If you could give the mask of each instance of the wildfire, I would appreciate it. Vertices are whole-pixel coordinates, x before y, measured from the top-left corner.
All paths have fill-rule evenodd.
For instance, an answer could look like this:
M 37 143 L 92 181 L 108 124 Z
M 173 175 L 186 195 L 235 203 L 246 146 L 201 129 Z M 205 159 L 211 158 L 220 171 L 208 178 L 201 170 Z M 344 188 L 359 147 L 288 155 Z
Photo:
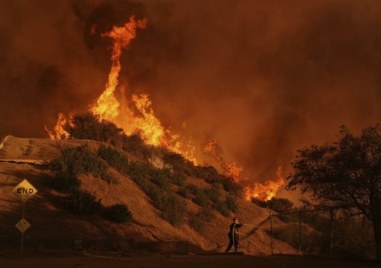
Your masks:
M 71 119 L 67 120 L 64 114 L 59 112 L 56 124 L 52 131 L 47 128 L 47 126 L 44 126 L 44 128 L 50 139 L 65 139 L 70 137 L 70 135 L 64 128 L 64 126 L 68 124 L 72 125 Z
M 132 41 L 136 36 L 137 29 L 144 29 L 147 23 L 147 19 L 137 20 L 133 17 L 130 17 L 129 21 L 120 27 L 114 26 L 111 31 L 101 35 L 111 38 L 113 42 L 111 60 L 112 63 L 105 89 L 96 102 L 89 110 L 101 120 L 106 120 L 112 122 L 124 130 L 125 133 L 129 135 L 138 132 L 146 144 L 157 146 L 163 146 L 174 152 L 181 154 L 187 159 L 197 164 L 194 154 L 194 148 L 191 144 L 183 142 L 180 135 L 175 134 L 164 127 L 159 119 L 155 115 L 153 110 L 151 101 L 148 94 L 133 94 L 130 101 L 124 99 L 121 104 L 116 97 L 115 92 L 119 83 L 118 79 L 122 67 L 120 60 L 123 49 L 127 49 Z M 44 128 L 51 138 L 57 139 L 68 138 L 70 133 L 64 132 L 63 126 L 67 122 L 63 114 L 60 114 L 54 131 Z M 124 90 L 121 95 L 125 96 Z
M 112 64 L 105 90 L 98 99 L 95 105 L 91 109 L 92 112 L 100 117 L 101 120 L 115 121 L 115 120 L 119 113 L 119 109 L 120 103 L 116 98 L 114 93 L 116 88 L 118 84 L 118 79 L 121 68 L 120 57 L 122 53 L 122 49 L 127 48 L 131 42 L 136 36 L 136 30 L 139 28 L 146 28 L 147 19 L 140 20 L 136 20 L 133 16 L 121 27 L 114 26 L 111 31 L 102 35 L 108 37 L 112 38 L 114 41 L 112 51 L 112 57 L 111 55 Z
M 277 173 L 277 180 L 269 180 L 263 183 L 264 184 L 259 183 L 255 183 L 252 187 L 248 186 L 244 188 L 245 198 L 249 201 L 254 198 L 264 201 L 266 201 L 270 200 L 275 197 L 278 191 L 283 184 L 284 186 L 285 180 L 282 173 L 282 169 L 283 168 L 279 167 Z
M 214 138 L 206 144 L 203 149 L 204 153 L 211 156 L 220 166 L 222 170 L 225 175 L 231 178 L 236 182 L 239 182 L 241 173 L 242 173 L 243 169 L 243 168 L 236 163 L 235 162 L 227 163 L 223 157 L 221 152 L 218 150 L 218 146 L 217 142 Z
M 262 184 L 260 183 L 256 183 L 252 186 L 248 186 L 244 188 L 245 199 L 249 201 L 253 198 L 256 198 L 265 201 L 271 200 L 277 193 L 280 188 L 285 182 L 282 172 L 282 168 L 280 166 L 277 171 L 277 180 L 269 180 Z M 231 178 L 236 182 L 239 182 L 241 179 L 241 174 L 244 169 L 235 162 L 227 163 L 223 157 L 221 150 L 218 146 L 217 142 L 214 138 L 206 144 L 203 149 L 204 154 L 211 156 L 219 165 L 225 175 Z
M 152 107 L 152 103 L 149 98 L 148 94 L 134 95 L 132 96 L 132 100 L 141 116 L 139 117 L 136 116 L 131 118 L 132 120 L 132 131 L 139 130 L 143 139 L 147 144 L 154 145 L 166 145 L 165 135 L 165 131 L 160 121 L 154 114 Z
M 155 114 L 148 94 L 132 94 L 131 99 L 127 98 L 125 92 L 125 86 L 118 87 L 119 81 L 119 75 L 122 68 L 120 60 L 123 49 L 128 49 L 130 44 L 135 38 L 137 33 L 137 29 L 144 29 L 148 23 L 146 19 L 138 20 L 131 16 L 128 21 L 122 27 L 114 26 L 111 31 L 101 35 L 113 39 L 111 59 L 111 67 L 106 85 L 103 92 L 96 101 L 94 105 L 90 107 L 90 111 L 101 120 L 106 120 L 114 123 L 128 135 L 138 132 L 146 144 L 157 146 L 162 146 L 172 151 L 180 154 L 195 164 L 198 164 L 194 155 L 195 148 L 190 141 L 184 143 L 184 138 L 165 127 Z M 222 173 L 238 183 L 240 181 L 243 168 L 234 162 L 226 162 L 222 154 L 222 150 L 218 146 L 216 140 L 212 140 L 204 146 L 203 151 L 205 155 L 209 155 L 220 167 Z M 274 181 L 269 180 L 262 184 L 258 183 L 244 188 L 245 196 L 248 201 L 254 198 L 265 200 L 269 200 L 274 197 L 279 189 L 284 183 L 284 179 L 280 167 L 277 173 L 278 179 Z M 73 127 L 72 116 L 68 119 L 60 112 L 56 124 L 52 131 L 45 126 L 45 131 L 51 139 L 66 139 L 71 136 L 65 129 L 65 125 L 69 125 Z M 161 168 L 164 164 L 159 156 L 155 156 L 150 161 L 156 166 Z M 119 101 L 116 97 L 115 93 L 117 89 L 121 92 Z M 96 24 L 91 29 L 91 34 L 96 34 Z

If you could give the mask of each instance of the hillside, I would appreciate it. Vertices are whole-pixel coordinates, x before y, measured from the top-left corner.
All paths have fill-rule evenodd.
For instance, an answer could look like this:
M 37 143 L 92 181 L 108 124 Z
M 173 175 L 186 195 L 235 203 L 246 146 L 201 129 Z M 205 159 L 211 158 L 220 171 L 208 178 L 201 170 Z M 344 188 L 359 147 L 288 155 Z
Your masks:
M 58 140 L 27 138 L 18 138 L 8 135 L 0 146 L 0 228 L 5 231 L 0 234 L 0 239 L 3 249 L 18 248 L 20 233 L 14 226 L 21 218 L 22 203 L 11 191 L 22 179 L 27 178 L 39 191 L 37 195 L 27 201 L 25 218 L 33 225 L 25 234 L 26 247 L 38 248 L 44 250 L 58 248 L 73 248 L 73 241 L 79 237 L 83 240 L 83 247 L 87 249 L 139 249 L 142 245 L 146 247 L 151 246 L 153 250 L 176 252 L 180 252 L 198 248 L 207 251 L 223 251 L 227 243 L 227 232 L 232 216 L 236 215 L 247 225 L 242 228 L 240 249 L 247 254 L 270 254 L 270 239 L 264 230 L 269 226 L 269 222 L 262 223 L 268 218 L 268 211 L 242 199 L 238 195 L 237 200 L 238 212 L 228 211 L 221 213 L 212 210 L 213 217 L 200 228 L 195 228 L 194 222 L 201 219 L 194 219 L 203 208 L 190 197 L 184 197 L 179 194 L 179 186 L 171 184 L 168 189 L 185 204 L 185 210 L 189 212 L 180 223 L 175 224 L 163 216 L 163 211 L 134 179 L 114 167 L 107 165 L 107 173 L 118 183 L 113 183 L 89 173 L 79 175 L 80 191 L 86 191 L 100 201 L 101 205 L 107 207 L 117 204 L 125 204 L 132 213 L 132 223 L 117 223 L 108 221 L 98 215 L 74 213 L 62 205 L 62 201 L 71 198 L 68 194 L 51 186 L 55 173 L 50 167 L 50 162 L 61 155 L 62 150 L 86 145 L 90 150 L 100 150 L 101 142 L 74 139 Z M 186 184 L 198 189 L 211 189 L 217 185 L 195 176 L 186 176 Z M 281 241 L 274 240 L 274 245 L 284 253 L 296 253 L 293 248 Z M 126 152 L 125 155 L 130 161 L 134 160 L 143 163 L 140 155 Z M 222 200 L 230 194 L 221 186 L 217 192 Z M 148 162 L 144 162 L 148 166 L 153 166 Z M 260 229 L 256 227 L 263 224 Z

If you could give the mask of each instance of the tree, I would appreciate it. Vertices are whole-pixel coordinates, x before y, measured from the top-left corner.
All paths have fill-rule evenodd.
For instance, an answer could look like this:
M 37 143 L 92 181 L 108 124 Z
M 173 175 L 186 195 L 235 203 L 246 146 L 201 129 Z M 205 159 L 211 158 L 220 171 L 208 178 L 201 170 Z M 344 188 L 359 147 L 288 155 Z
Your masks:
M 337 141 L 319 146 L 315 145 L 297 151 L 297 155 L 293 165 L 293 172 L 288 178 L 288 189 L 300 188 L 302 192 L 306 192 L 311 194 L 311 201 L 317 201 L 321 206 L 338 207 L 350 210 L 353 213 L 365 215 L 373 223 L 375 239 L 377 251 L 377 258 L 381 261 L 381 150 L 381 138 L 379 126 L 364 128 L 359 136 L 353 134 L 344 126 L 342 126 Z

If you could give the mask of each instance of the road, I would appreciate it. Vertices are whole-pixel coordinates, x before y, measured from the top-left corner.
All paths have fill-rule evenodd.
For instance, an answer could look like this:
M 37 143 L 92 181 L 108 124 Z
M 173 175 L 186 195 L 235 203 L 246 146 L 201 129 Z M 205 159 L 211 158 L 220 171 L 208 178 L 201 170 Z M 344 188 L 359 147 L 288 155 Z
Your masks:
M 53 267 L 58 268 L 62 267 L 67 268 L 117 268 L 121 267 L 136 268 L 155 268 L 159 267 L 172 268 L 208 268 L 212 267 L 227 268 L 237 267 L 242 268 L 300 268 L 305 267 L 310 268 L 321 267 L 328 268 L 333 267 L 338 268 L 343 267 L 347 268 L 356 267 L 372 268 L 381 267 L 379 263 L 371 263 L 353 261 L 331 260 L 321 258 L 307 257 L 278 256 L 270 257 L 215 255 L 194 256 L 190 255 L 182 256 L 163 256 L 141 255 L 134 257 L 90 256 L 35 256 L 7 258 L 0 258 L 0 267 L 13 268 Z

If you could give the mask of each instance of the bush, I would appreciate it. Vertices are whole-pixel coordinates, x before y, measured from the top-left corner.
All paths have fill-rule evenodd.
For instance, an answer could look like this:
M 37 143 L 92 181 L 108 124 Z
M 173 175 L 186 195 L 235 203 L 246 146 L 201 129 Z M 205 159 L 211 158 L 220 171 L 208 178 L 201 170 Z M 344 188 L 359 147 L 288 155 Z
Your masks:
M 132 219 L 132 215 L 127 206 L 123 204 L 116 204 L 109 207 L 104 208 L 104 217 L 108 220 L 113 222 L 122 223 L 130 223 Z
M 127 173 L 133 180 L 137 181 L 144 178 L 152 178 L 154 173 L 155 173 L 155 168 L 150 165 L 146 163 L 136 162 L 131 162 L 129 166 L 128 167 L 128 173 Z
M 103 212 L 103 216 L 112 221 L 119 222 L 126 222 L 130 220 L 132 216 L 127 207 L 123 208 L 122 205 L 115 205 L 105 209 L 100 202 L 94 196 L 87 192 L 80 190 L 80 182 L 77 176 L 84 174 L 91 174 L 95 176 L 100 177 L 104 180 L 110 183 L 117 183 L 117 181 L 107 172 L 108 166 L 101 160 L 86 146 L 73 148 L 61 150 L 61 155 L 51 162 L 51 167 L 56 173 L 53 183 L 53 187 L 61 191 L 68 192 L 69 196 L 63 202 L 64 206 L 76 214 L 83 215 L 97 215 Z M 102 148 L 101 151 L 103 156 L 109 156 L 110 151 L 106 148 Z M 112 154 L 112 157 L 107 159 L 111 159 L 116 155 Z
M 272 198 L 271 200 L 267 201 L 267 204 L 270 209 L 275 211 L 278 212 L 288 212 L 293 211 L 294 207 L 294 204 L 289 200 L 284 198 Z
M 128 152 L 136 153 L 143 152 L 147 149 L 147 146 L 142 139 L 139 134 L 134 134 L 132 135 L 123 137 L 122 149 Z
M 169 186 L 169 181 L 166 176 L 167 174 L 165 170 L 158 170 L 152 167 L 142 163 L 133 162 L 130 166 L 129 171 L 130 176 L 134 180 L 153 202 L 154 206 L 161 210 L 163 214 L 163 218 L 169 221 L 171 224 L 176 225 L 180 224 L 183 220 L 184 215 L 185 211 L 185 203 L 179 198 L 174 194 Z M 149 180 L 153 177 L 153 181 Z
M 190 193 L 194 195 L 199 191 L 200 191 L 200 188 L 193 184 L 189 184 L 185 187 L 189 190 Z
M 208 189 L 206 189 L 204 190 L 205 194 L 208 198 L 210 200 L 213 202 L 218 202 L 220 201 L 219 196 L 220 198 L 220 193 L 216 188 L 212 187 Z
M 264 201 L 260 199 L 254 198 L 251 199 L 252 203 L 253 203 L 260 207 L 264 208 L 268 208 L 268 204 L 267 201 Z
M 170 175 L 169 177 L 170 177 L 172 182 L 177 185 L 181 187 L 184 187 L 186 184 L 186 175 L 178 172 L 174 172 L 176 173 Z
M 99 201 L 94 196 L 87 192 L 81 191 L 76 191 L 71 193 L 69 197 L 65 201 L 65 203 L 68 209 L 77 214 L 86 215 L 95 214 L 101 211 L 102 207 Z
M 86 174 L 91 174 L 104 180 L 109 183 L 115 184 L 115 183 L 119 182 L 115 179 L 107 172 L 108 168 L 106 164 L 101 160 L 86 146 L 80 146 L 80 147 L 65 149 L 61 151 L 61 155 L 55 159 L 51 163 L 51 169 L 57 173 L 51 185 L 57 189 L 57 190 L 69 192 L 78 190 L 80 184 L 78 178 L 79 175 Z
M 239 195 L 242 191 L 242 186 L 236 183 L 230 179 L 229 178 L 225 178 L 227 179 L 222 180 L 222 183 L 224 190 L 230 193 L 235 195 Z
M 298 215 L 293 213 L 289 214 L 282 214 L 282 213 L 287 212 L 297 212 L 297 211 L 293 204 L 290 200 L 283 198 L 271 198 L 273 199 L 267 201 L 263 201 L 259 199 L 253 198 L 252 201 L 255 204 L 261 207 L 270 209 L 279 213 L 281 213 L 278 217 L 281 220 L 287 222 L 292 222 L 298 219 Z
M 226 217 L 229 215 L 229 210 L 227 206 L 226 202 L 225 202 L 217 201 L 219 202 L 214 202 L 213 204 L 213 208 L 214 208 L 222 215 Z
M 78 191 L 80 187 L 80 183 L 76 176 L 69 173 L 58 172 L 52 181 L 52 186 L 59 191 L 68 192 Z
M 222 177 L 218 172 L 213 166 L 196 166 L 194 169 L 194 173 L 193 175 L 199 178 L 201 178 L 210 183 L 220 182 L 222 181 L 221 177 Z
M 198 188 L 195 194 L 193 201 L 197 204 L 201 206 L 205 206 L 209 204 L 209 199 L 204 190 Z
M 192 195 L 192 194 L 188 187 L 182 186 L 184 187 L 180 187 L 178 190 L 178 194 L 185 198 L 186 199 L 190 199 Z
M 214 219 L 214 215 L 212 210 L 208 207 L 203 207 L 196 213 L 190 213 L 189 216 L 189 225 L 194 229 L 199 232 L 205 231 L 204 230 L 205 226 L 213 219 Z
M 52 161 L 51 165 L 53 170 L 61 174 L 65 174 L 73 176 L 76 176 L 87 173 L 91 174 L 97 177 L 101 177 L 107 173 L 107 165 L 103 161 L 99 160 L 97 156 L 86 146 L 80 146 L 80 147 L 65 149 L 61 151 L 61 156 Z
M 185 209 L 186 207 L 184 202 L 174 194 L 172 193 L 171 193 L 166 196 L 166 200 L 165 201 L 162 205 L 162 209 L 166 219 L 172 224 L 174 225 L 178 225 L 182 223 L 185 213 Z
M 101 179 L 107 182 L 108 183 L 113 185 L 120 184 L 120 182 L 117 178 L 113 177 L 110 173 L 104 173 L 106 174 L 102 175 Z
M 238 205 L 237 201 L 235 197 L 231 195 L 229 195 L 226 199 L 226 204 L 228 209 L 233 212 L 237 212 L 238 210 Z
M 119 128 L 114 124 L 110 122 L 106 121 L 100 121 L 99 118 L 91 113 L 84 113 L 86 114 L 75 115 L 72 120 L 75 126 L 69 128 L 69 132 L 71 137 L 78 139 L 87 139 L 101 141 L 109 141 L 120 139 L 120 136 L 123 132 L 123 130 Z
M 194 165 L 190 161 L 186 159 L 181 155 L 180 154 L 169 151 L 163 150 L 163 159 L 165 163 L 169 165 L 180 174 L 183 174 L 188 176 L 192 174 L 192 170 L 194 169 Z
M 112 166 L 123 173 L 127 173 L 128 171 L 128 165 L 129 163 L 128 158 L 116 150 L 111 147 L 107 147 L 103 145 L 99 147 L 98 152 L 98 156 L 104 160 Z
M 162 170 L 158 169 L 159 170 L 155 170 L 154 175 L 154 180 L 153 180 L 155 184 L 159 186 L 160 188 L 165 189 L 169 189 L 171 184 L 170 180 L 168 178 L 168 174 L 166 170 Z

